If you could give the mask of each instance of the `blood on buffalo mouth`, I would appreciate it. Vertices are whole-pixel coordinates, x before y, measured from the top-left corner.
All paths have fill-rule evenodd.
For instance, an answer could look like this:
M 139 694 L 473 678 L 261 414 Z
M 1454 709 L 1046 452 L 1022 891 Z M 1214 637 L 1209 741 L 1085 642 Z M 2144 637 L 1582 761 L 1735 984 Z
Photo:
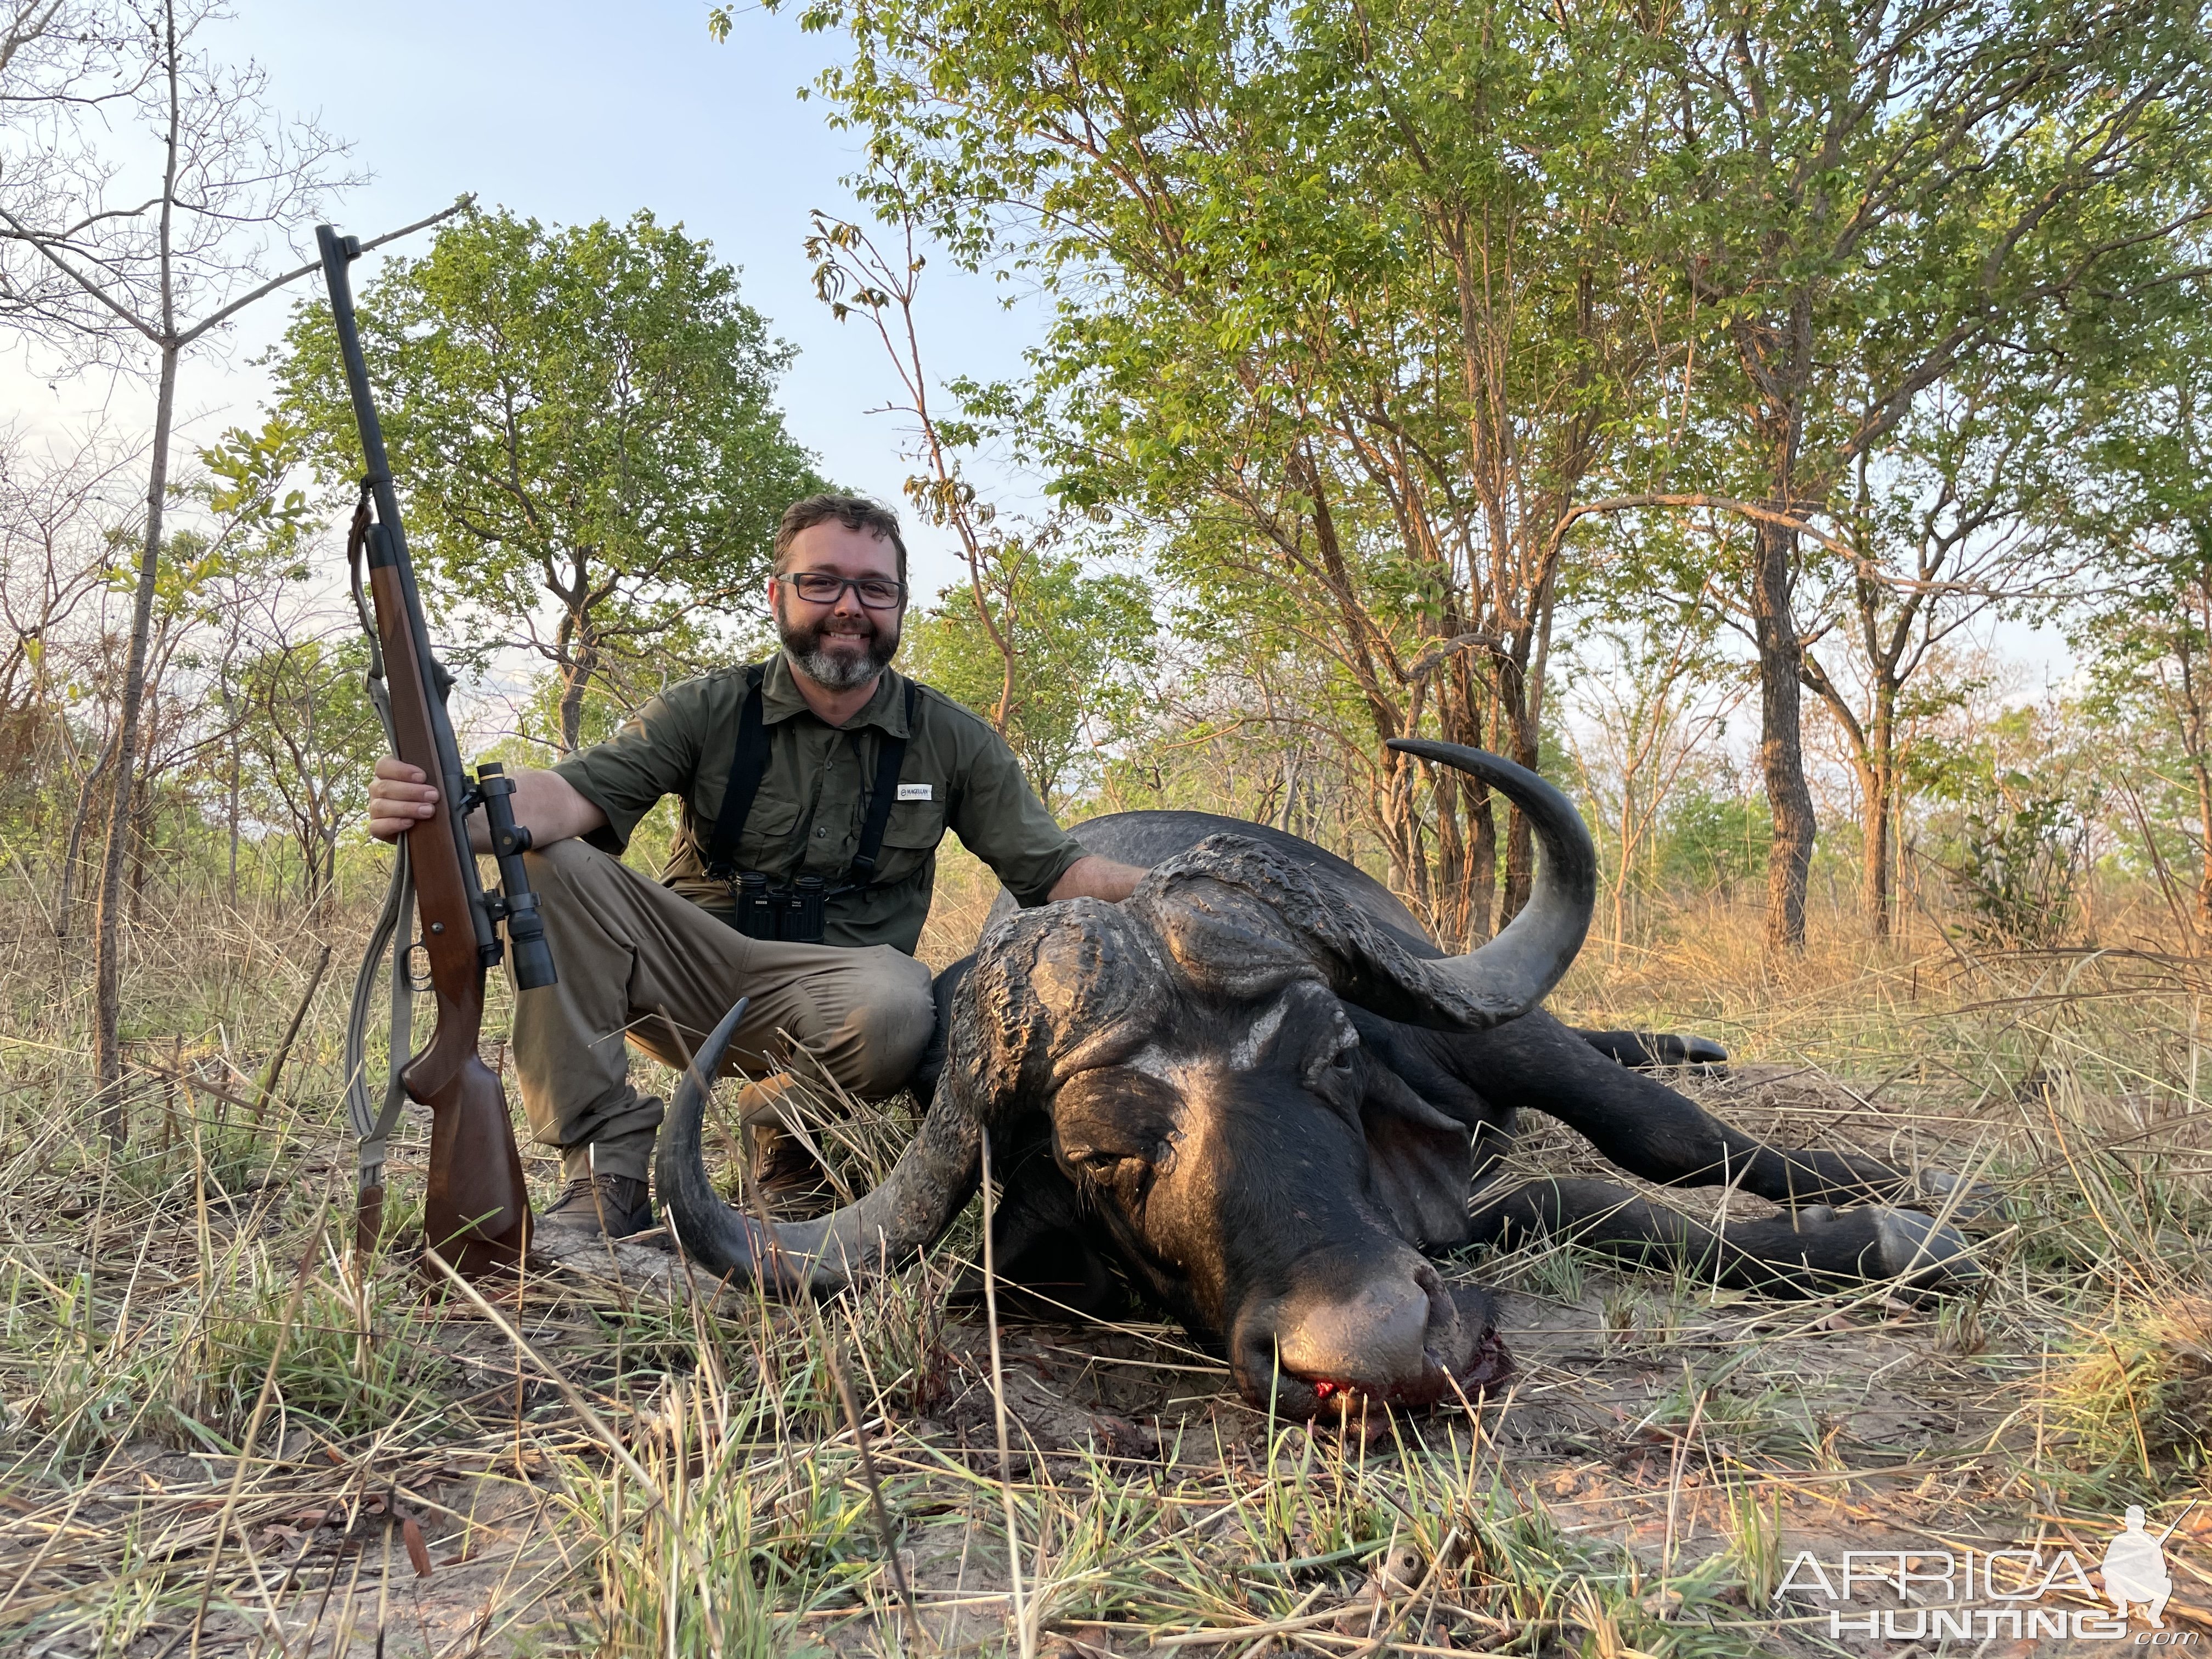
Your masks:
M 1419 1387 L 1388 1386 L 1380 1388 L 1340 1379 L 1303 1377 L 1297 1379 L 1312 1390 L 1323 1411 L 1348 1412 L 1361 1402 L 1424 1407 L 1443 1404 L 1454 1393 L 1449 1384 L 1439 1389 L 1425 1380 Z M 1458 1384 L 1457 1392 L 1471 1401 L 1476 1395 L 1494 1389 L 1511 1377 L 1515 1366 L 1506 1345 L 1494 1327 L 1486 1328 L 1464 1364 L 1452 1370 L 1437 1362 L 1430 1376 L 1449 1378 Z

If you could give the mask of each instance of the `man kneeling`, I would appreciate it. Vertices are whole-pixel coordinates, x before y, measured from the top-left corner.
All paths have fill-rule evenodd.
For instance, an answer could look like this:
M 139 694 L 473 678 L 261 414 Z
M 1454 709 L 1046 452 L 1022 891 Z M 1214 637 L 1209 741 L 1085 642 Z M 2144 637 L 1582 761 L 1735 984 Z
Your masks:
M 936 846 L 949 828 L 1025 907 L 1085 895 L 1115 902 L 1128 895 L 1142 872 L 1083 853 L 1037 800 L 1002 738 L 953 701 L 890 670 L 907 599 L 906 554 L 895 513 L 862 497 L 818 495 L 793 504 L 781 520 L 766 598 L 782 647 L 767 664 L 724 668 L 679 684 L 650 702 L 615 737 L 544 770 L 515 772 L 513 811 L 533 843 L 527 861 L 560 979 L 556 986 L 517 993 L 512 1043 L 523 1104 L 536 1139 L 562 1151 L 564 1186 L 539 1224 L 623 1237 L 652 1225 L 647 1175 L 664 1103 L 629 1082 L 626 1041 L 678 1067 L 740 996 L 751 1000 L 731 1051 L 731 1068 L 756 1079 L 739 1101 L 751 1138 L 755 1176 L 772 1206 L 787 1218 L 819 1202 L 823 1173 L 780 1118 L 780 1075 L 799 1052 L 854 1096 L 879 1099 L 903 1087 L 933 1031 L 930 971 L 912 957 L 932 900 Z M 386 757 L 369 790 L 370 833 L 392 841 L 432 812 L 438 793 L 418 769 Z M 639 819 L 667 793 L 681 800 L 681 823 L 664 882 L 658 885 L 618 860 Z M 470 819 L 472 844 L 489 850 L 482 811 Z

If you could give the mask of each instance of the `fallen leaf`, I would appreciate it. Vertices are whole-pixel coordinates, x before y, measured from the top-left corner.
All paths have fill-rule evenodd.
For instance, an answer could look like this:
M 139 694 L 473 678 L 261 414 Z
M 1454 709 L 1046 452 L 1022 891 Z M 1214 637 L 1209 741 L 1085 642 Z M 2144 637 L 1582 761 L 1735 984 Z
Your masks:
M 418 1523 L 413 1516 L 405 1516 L 402 1521 L 403 1540 L 410 1559 L 418 1577 L 428 1577 L 433 1573 L 433 1565 L 422 1533 Z

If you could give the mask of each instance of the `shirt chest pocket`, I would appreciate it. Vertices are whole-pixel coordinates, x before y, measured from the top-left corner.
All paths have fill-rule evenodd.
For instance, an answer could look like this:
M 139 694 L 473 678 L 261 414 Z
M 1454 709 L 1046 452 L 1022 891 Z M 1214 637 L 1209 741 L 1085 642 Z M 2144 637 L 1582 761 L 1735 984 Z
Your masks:
M 910 800 L 895 803 L 886 821 L 878 865 L 873 878 L 875 884 L 898 884 L 913 877 L 927 865 L 946 829 L 945 806 L 941 799 L 924 801 Z
M 932 787 L 930 799 L 899 799 L 892 806 L 885 824 L 884 842 L 886 848 L 914 854 L 926 854 L 936 847 L 946 831 L 946 807 L 940 787 Z
M 798 802 L 763 799 L 756 799 L 739 838 L 738 850 L 740 868 L 776 872 L 793 858 L 795 850 L 792 843 L 799 826 L 801 807 Z

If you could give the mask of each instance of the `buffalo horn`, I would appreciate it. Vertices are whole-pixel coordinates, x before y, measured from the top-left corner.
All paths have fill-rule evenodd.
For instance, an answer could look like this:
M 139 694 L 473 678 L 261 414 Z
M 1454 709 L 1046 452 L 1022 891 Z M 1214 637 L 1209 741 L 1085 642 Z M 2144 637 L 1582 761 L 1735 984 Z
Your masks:
M 821 1218 L 789 1224 L 756 1219 L 726 1204 L 708 1179 L 703 1158 L 702 1131 L 708 1080 L 718 1071 L 747 1005 L 742 999 L 709 1035 L 685 1071 L 660 1142 L 657 1164 L 657 1185 L 674 1231 L 692 1259 L 717 1274 L 783 1293 L 835 1291 L 874 1267 L 902 1260 L 936 1238 L 971 1194 L 978 1164 L 979 1127 L 974 1114 L 948 1099 L 952 1090 L 941 1085 L 919 1133 L 883 1183 L 855 1201 Z
M 1502 1023 L 1533 1010 L 1566 973 L 1583 942 L 1595 908 L 1597 864 L 1595 850 L 1583 818 L 1565 795 L 1534 773 L 1496 755 L 1460 744 L 1419 739 L 1391 739 L 1388 747 L 1472 775 L 1506 795 L 1528 818 L 1540 851 L 1528 901 L 1501 933 L 1468 955 L 1419 963 L 1419 977 L 1433 979 L 1447 995 L 1427 1000 L 1447 1007 L 1480 1007 L 1489 1015 L 1483 1024 Z M 1418 995 L 1419 984 L 1404 988 Z

